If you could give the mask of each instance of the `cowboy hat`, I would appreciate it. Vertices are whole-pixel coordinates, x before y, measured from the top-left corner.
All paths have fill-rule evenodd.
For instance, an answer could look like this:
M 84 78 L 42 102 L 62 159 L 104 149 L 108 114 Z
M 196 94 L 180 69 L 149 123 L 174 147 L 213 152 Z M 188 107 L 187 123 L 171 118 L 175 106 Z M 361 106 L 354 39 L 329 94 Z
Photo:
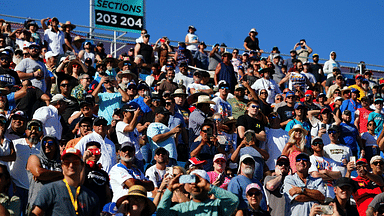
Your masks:
M 211 100 L 209 96 L 210 95 L 202 95 L 198 96 L 198 98 L 197 102 L 196 102 L 192 105 L 197 106 L 199 104 L 211 104 L 216 105 L 216 103 L 212 101 Z
M 195 92 L 195 93 L 190 95 L 190 96 L 187 97 L 187 101 L 189 105 L 191 105 L 195 103 L 196 102 L 197 102 L 199 96 L 202 95 L 209 95 L 209 94 L 202 92 Z
M 64 29 L 68 27 L 72 29 L 71 30 L 75 29 L 76 27 L 73 23 L 72 25 L 70 21 L 66 21 L 66 23 L 61 26 L 63 30 Z
M 124 57 L 124 59 L 118 63 L 118 67 L 119 67 L 121 71 L 124 65 L 124 63 L 130 63 L 132 67 L 134 67 L 134 63 L 131 62 L 129 58 L 130 57 Z
M 107 62 L 110 61 L 112 62 L 112 67 L 114 68 L 118 67 L 118 60 L 115 58 L 110 54 L 108 54 L 106 58 L 102 61 L 106 66 L 107 64 Z
M 76 36 L 73 41 L 73 43 L 78 42 L 82 43 L 85 42 L 85 39 L 81 38 L 80 36 Z
M 175 92 L 171 94 L 171 97 L 181 96 L 185 96 L 189 95 L 185 93 L 183 89 L 177 89 L 174 91 Z
M 156 211 L 156 207 L 152 201 L 147 197 L 147 191 L 143 186 L 139 185 L 134 185 L 130 187 L 128 191 L 128 194 L 119 198 L 116 202 L 117 209 L 118 208 L 119 208 L 123 201 L 127 200 L 130 196 L 137 196 L 141 197 L 145 199 L 147 205 L 146 208 L 149 208 L 149 215 L 151 215 Z
M 126 71 L 122 71 L 117 74 L 118 78 L 120 78 L 121 79 L 123 75 L 130 75 L 134 78 L 132 79 L 137 79 L 137 75 L 133 73 L 129 70 L 124 70 Z
M 289 135 L 290 137 L 292 133 L 296 130 L 300 130 L 304 135 L 305 137 L 308 133 L 308 131 L 303 128 L 302 125 L 298 124 L 294 125 L 292 129 L 289 130 Z

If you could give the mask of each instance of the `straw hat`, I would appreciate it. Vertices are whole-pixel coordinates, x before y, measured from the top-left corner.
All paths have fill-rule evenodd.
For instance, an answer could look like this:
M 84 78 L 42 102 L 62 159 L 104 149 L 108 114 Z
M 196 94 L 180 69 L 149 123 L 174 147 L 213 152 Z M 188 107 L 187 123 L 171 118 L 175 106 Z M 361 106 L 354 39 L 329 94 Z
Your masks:
M 174 91 L 175 92 L 171 94 L 171 97 L 183 96 L 187 96 L 188 94 L 185 93 L 183 89 L 177 89 Z
M 130 61 L 129 57 L 124 57 L 124 59 L 118 63 L 118 67 L 119 67 L 121 71 L 124 65 L 124 63 L 130 63 L 132 67 L 134 67 L 133 63 Z
M 300 130 L 304 135 L 305 137 L 308 133 L 308 131 L 304 129 L 303 129 L 302 125 L 298 124 L 297 124 L 295 125 L 294 125 L 292 129 L 289 130 L 289 135 L 290 137 L 292 133 L 296 130 Z
M 121 79 L 123 75 L 127 75 L 125 74 L 130 75 L 131 75 L 133 79 L 137 79 L 137 75 L 133 73 L 129 70 L 124 70 L 126 71 L 122 71 L 117 74 L 117 76 Z
M 115 58 L 110 54 L 108 54 L 106 58 L 102 61 L 105 65 L 107 65 L 107 61 L 112 61 L 112 67 L 114 68 L 118 67 L 118 60 Z
M 202 92 L 194 92 L 196 93 L 192 94 L 191 95 L 187 97 L 187 103 L 190 105 L 195 104 L 193 103 L 197 102 L 199 96 L 204 95 L 208 95 L 209 97 L 209 94 Z
M 119 208 L 123 201 L 127 200 L 130 196 L 137 196 L 142 197 L 146 200 L 146 204 L 147 204 L 146 208 L 149 208 L 149 214 L 151 215 L 155 212 L 156 208 L 156 207 L 152 201 L 147 197 L 147 191 L 143 186 L 139 185 L 134 185 L 130 187 L 127 195 L 123 196 L 116 201 L 116 205 L 118 209 Z
M 197 106 L 199 104 L 211 104 L 215 105 L 216 103 L 212 101 L 208 95 L 202 95 L 198 96 L 198 98 L 197 103 L 196 101 L 193 105 Z
M 80 42 L 81 43 L 85 42 L 85 39 L 81 38 L 80 36 L 76 36 L 73 41 L 73 43 L 76 42 Z
M 72 30 L 76 28 L 76 26 L 72 24 L 71 23 L 70 21 L 66 21 L 66 23 L 61 26 L 63 30 L 64 29 L 68 27 L 72 28 L 70 29 Z

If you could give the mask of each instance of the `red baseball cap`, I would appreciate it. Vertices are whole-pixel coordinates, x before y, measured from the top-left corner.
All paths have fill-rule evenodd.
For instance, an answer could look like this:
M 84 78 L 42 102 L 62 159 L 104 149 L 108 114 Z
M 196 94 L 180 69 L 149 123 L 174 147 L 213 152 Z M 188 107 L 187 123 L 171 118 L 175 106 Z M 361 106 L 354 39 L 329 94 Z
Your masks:
M 356 164 L 360 162 L 361 163 L 363 163 L 368 164 L 367 160 L 365 158 L 361 158 L 357 160 L 356 163 Z
M 74 155 L 77 156 L 82 162 L 82 155 L 80 151 L 80 150 L 73 148 L 68 148 L 64 150 L 61 156 L 61 160 L 64 160 L 64 158 L 70 155 Z
M 313 91 L 311 90 L 307 90 L 305 93 L 305 95 L 309 95 L 313 96 Z
M 205 160 L 199 160 L 198 158 L 194 157 L 193 157 L 189 159 L 189 162 L 192 163 L 190 164 L 194 166 L 198 165 L 205 164 L 208 162 Z
M 364 78 L 362 74 L 357 74 L 355 77 L 355 79 L 357 79 L 362 78 L 360 79 Z

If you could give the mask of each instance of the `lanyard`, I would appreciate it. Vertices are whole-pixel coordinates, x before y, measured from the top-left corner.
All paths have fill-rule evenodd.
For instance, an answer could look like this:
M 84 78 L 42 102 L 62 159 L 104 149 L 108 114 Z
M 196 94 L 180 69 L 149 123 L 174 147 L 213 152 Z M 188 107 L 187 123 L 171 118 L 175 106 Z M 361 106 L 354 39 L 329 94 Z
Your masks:
M 356 109 L 356 107 L 352 100 L 350 98 L 350 103 L 351 103 L 354 109 L 355 111 Z
M 68 183 L 66 179 L 63 179 L 64 183 L 65 183 L 69 194 L 71 199 L 72 204 L 76 213 L 77 216 L 78 214 L 78 199 L 77 199 L 79 195 L 80 191 L 80 186 L 78 186 L 76 190 L 76 195 L 74 199 L 72 192 Z

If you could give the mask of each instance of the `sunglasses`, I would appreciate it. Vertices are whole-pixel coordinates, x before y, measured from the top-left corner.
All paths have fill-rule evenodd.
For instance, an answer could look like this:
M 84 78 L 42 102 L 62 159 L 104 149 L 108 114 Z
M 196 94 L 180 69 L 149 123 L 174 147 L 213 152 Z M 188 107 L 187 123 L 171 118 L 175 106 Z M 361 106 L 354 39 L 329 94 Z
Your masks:
M 207 133 L 208 133 L 208 130 L 201 130 L 202 132 Z
M 229 87 L 222 87 L 219 89 L 229 90 Z
M 134 152 L 135 150 L 135 148 L 131 147 L 127 146 L 129 147 L 125 147 L 120 150 L 123 152 L 128 152 L 126 151 Z
M 125 61 L 124 66 L 130 66 L 132 64 L 128 62 L 126 62 Z
M 172 104 L 172 102 L 166 102 L 165 105 L 167 106 L 171 106 Z
M 314 146 L 323 145 L 323 143 L 321 142 L 314 142 L 312 145 Z
M 341 94 L 341 92 L 334 92 L 334 94 Z
M 79 66 L 80 65 L 75 65 L 77 64 L 71 66 L 74 68 L 78 68 Z
M 292 96 L 287 96 L 286 98 L 290 99 L 294 97 Z
M 328 130 L 328 134 L 333 134 L 338 133 L 334 130 Z
M 279 117 L 277 116 L 273 116 L 269 117 L 269 119 L 274 119 Z
M 37 126 L 33 125 L 35 126 L 33 126 L 30 125 L 26 128 L 31 131 L 34 130 L 36 130 L 40 132 L 41 131 L 41 127 Z
M 219 122 L 223 120 L 220 118 L 214 118 L 214 121 L 219 121 Z
M 46 146 L 44 145 L 53 146 L 54 144 L 54 142 L 52 141 L 45 141 L 44 139 L 43 145 Z
M 66 87 L 70 84 L 62 84 L 59 86 Z
M 82 79 L 89 80 L 92 78 L 88 77 L 86 78 L 84 78 Z
M 262 92 L 259 94 L 267 94 L 268 96 L 268 93 L 266 92 Z
M 376 161 L 372 163 L 373 165 L 377 166 L 378 164 L 383 165 L 384 165 L 384 162 L 380 161 Z
M 262 193 L 260 191 L 256 191 L 254 192 L 250 192 L 246 193 L 249 194 L 247 195 L 251 197 L 255 195 L 256 196 L 258 196 Z
M 257 109 L 261 107 L 256 105 L 251 105 L 251 108 Z
M 77 166 L 81 164 L 81 161 L 80 160 L 76 160 L 72 161 L 64 160 L 62 163 L 63 165 L 68 166 L 72 163 L 74 166 Z
M 276 163 L 276 165 L 281 166 L 286 165 L 284 166 L 288 167 L 290 166 L 289 162 L 284 162 L 280 161 Z
M 300 158 L 296 159 L 296 162 L 300 162 L 301 161 L 306 162 L 310 161 L 306 158 Z
M 162 100 L 158 99 L 152 99 L 152 101 L 156 102 L 160 102 Z
M 280 101 L 284 99 L 281 98 L 276 98 L 276 100 Z
M 1 61 L 9 61 L 9 58 L 8 57 L 5 57 L 1 58 Z

